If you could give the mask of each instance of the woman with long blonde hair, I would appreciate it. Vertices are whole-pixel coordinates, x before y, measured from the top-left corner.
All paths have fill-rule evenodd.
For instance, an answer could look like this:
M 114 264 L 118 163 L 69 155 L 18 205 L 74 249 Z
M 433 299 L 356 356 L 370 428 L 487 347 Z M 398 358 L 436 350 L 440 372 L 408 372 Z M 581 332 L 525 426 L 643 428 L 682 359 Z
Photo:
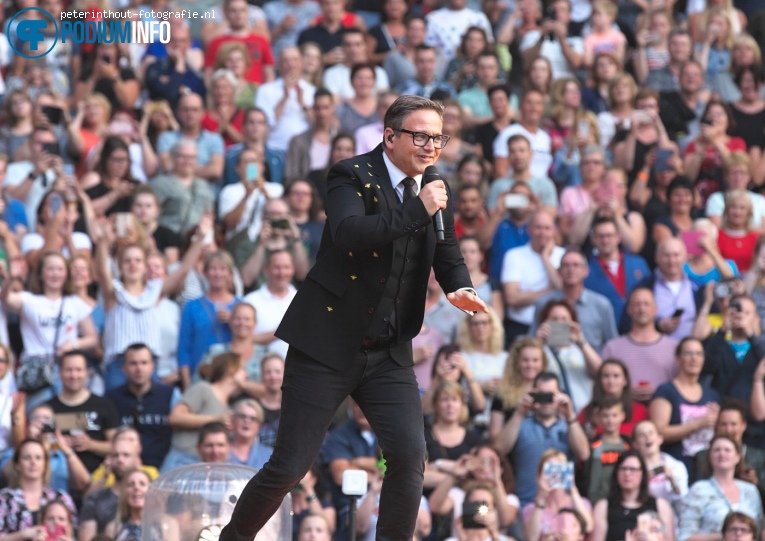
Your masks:
M 539 373 L 548 370 L 549 362 L 544 350 L 544 343 L 536 337 L 524 336 L 515 340 L 509 352 L 502 378 L 497 387 L 496 394 L 491 407 L 489 434 L 491 438 L 495 438 L 512 414 L 523 396 L 533 388 L 533 381 Z
M 551 135 L 551 149 L 553 154 L 562 147 L 565 141 L 576 127 L 577 123 L 584 115 L 585 111 L 582 105 L 582 90 L 581 85 L 577 79 L 572 77 L 566 77 L 554 81 L 551 88 L 550 110 L 541 127 Z
M 720 8 L 713 8 L 707 15 L 704 22 L 705 31 L 703 38 L 696 43 L 695 50 L 695 57 L 704 70 L 706 79 L 708 83 L 712 82 L 719 74 L 727 72 L 731 62 L 731 54 L 736 35 L 730 14 L 727 10 Z
M 141 539 L 141 528 L 146 494 L 152 481 L 150 475 L 142 469 L 132 469 L 124 475 L 118 502 L 117 515 L 114 520 L 106 526 L 104 533 L 116 541 L 129 541 Z
M 459 324 L 457 341 L 469 368 L 487 396 L 493 396 L 503 373 L 507 358 L 507 352 L 503 350 L 504 340 L 504 330 L 501 319 L 493 309 L 489 308 L 488 312 L 477 314 L 472 317 L 465 317 Z

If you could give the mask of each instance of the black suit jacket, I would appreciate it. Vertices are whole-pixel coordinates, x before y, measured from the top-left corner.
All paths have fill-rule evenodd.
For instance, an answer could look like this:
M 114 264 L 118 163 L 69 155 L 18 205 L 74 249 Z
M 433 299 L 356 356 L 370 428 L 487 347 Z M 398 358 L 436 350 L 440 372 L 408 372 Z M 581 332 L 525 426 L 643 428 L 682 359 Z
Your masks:
M 382 145 L 370 152 L 338 163 L 331 168 L 328 175 L 327 218 L 317 260 L 293 300 L 276 332 L 276 336 L 322 363 L 341 370 L 359 350 L 379 304 L 394 261 L 395 249 L 405 247 L 408 237 L 420 228 L 426 229 L 414 298 L 402 299 L 413 316 L 407 328 L 400 328 L 390 353 L 400 365 L 412 365 L 411 341 L 420 331 L 423 317 L 427 283 L 431 266 L 442 289 L 447 293 L 472 284 L 462 258 L 454 230 L 454 220 L 450 203 L 443 212 L 445 228 L 445 242 L 438 245 L 430 217 L 419 197 L 400 204 L 384 162 Z

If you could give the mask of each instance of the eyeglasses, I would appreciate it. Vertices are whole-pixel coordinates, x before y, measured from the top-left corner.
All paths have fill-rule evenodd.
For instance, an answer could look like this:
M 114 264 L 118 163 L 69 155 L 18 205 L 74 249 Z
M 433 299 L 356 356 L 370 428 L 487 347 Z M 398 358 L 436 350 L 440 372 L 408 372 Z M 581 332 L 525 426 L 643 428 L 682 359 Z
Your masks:
M 412 136 L 413 144 L 419 147 L 425 147 L 432 138 L 434 147 L 438 149 L 443 149 L 449 141 L 450 136 L 441 134 L 435 135 L 429 135 L 423 132 L 419 132 L 403 129 L 399 129 L 398 132 L 406 133 Z
M 734 526 L 726 529 L 725 534 L 732 534 L 737 536 L 740 535 L 754 535 L 752 529 L 747 527 L 738 527 Z
M 261 423 L 260 419 L 256 416 L 252 416 L 241 413 L 235 413 L 233 417 L 239 420 L 247 420 L 254 423 Z
M 581 165 L 603 165 L 605 161 L 599 160 L 583 160 L 582 162 L 581 160 Z

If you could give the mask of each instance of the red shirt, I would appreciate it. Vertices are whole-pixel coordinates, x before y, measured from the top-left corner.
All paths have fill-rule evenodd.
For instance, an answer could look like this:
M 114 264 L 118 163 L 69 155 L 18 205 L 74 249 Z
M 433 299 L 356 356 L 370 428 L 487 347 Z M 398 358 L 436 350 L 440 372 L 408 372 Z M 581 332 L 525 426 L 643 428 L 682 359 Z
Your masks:
M 347 28 L 351 28 L 356 26 L 357 16 L 355 13 L 349 12 L 345 12 L 341 20 L 342 27 Z M 323 22 L 324 18 L 324 15 L 317 15 L 311 22 L 310 26 L 315 26 Z
M 205 58 L 205 67 L 211 68 L 214 66 L 218 50 L 224 43 L 235 41 L 243 43 L 246 47 L 250 55 L 250 67 L 245 77 L 247 81 L 254 82 L 259 84 L 264 82 L 263 66 L 268 65 L 274 65 L 274 60 L 269 42 L 261 36 L 254 34 L 250 34 L 244 37 L 237 37 L 226 35 L 219 36 L 213 39 L 208 46 Z
M 633 402 L 632 407 L 632 417 L 630 421 L 622 423 L 620 427 L 620 434 L 631 438 L 634 427 L 637 423 L 648 419 L 648 410 L 646 405 L 639 402 Z M 583 408 L 578 417 L 578 421 L 584 428 L 586 433 L 591 436 L 600 435 L 602 432 L 602 427 L 598 426 L 593 426 L 587 418 L 587 408 Z
M 735 262 L 739 272 L 743 273 L 748 270 L 751 266 L 754 255 L 754 249 L 760 233 L 756 230 L 750 231 L 743 235 L 732 235 L 721 228 L 718 234 L 718 247 L 723 258 L 731 260 Z
M 218 120 L 212 117 L 208 110 L 206 111 L 204 117 L 202 118 L 201 125 L 203 129 L 216 133 L 218 132 L 219 124 Z M 244 115 L 244 111 L 241 109 L 236 109 L 235 113 L 230 121 L 231 126 L 241 133 Z M 226 148 L 236 143 L 237 142 L 233 140 L 226 134 L 222 134 Z

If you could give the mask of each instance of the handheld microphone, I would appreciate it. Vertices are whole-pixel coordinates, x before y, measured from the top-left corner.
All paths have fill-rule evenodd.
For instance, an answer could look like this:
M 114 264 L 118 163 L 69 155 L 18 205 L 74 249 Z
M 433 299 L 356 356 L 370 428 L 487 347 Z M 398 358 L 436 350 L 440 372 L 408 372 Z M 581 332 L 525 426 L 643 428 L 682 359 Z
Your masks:
M 440 244 L 445 241 L 444 226 L 442 211 L 440 208 L 433 217 L 434 226 L 437 236 L 437 240 Z M 435 180 L 443 180 L 434 165 L 430 165 L 425 170 L 421 182 L 423 186 Z

